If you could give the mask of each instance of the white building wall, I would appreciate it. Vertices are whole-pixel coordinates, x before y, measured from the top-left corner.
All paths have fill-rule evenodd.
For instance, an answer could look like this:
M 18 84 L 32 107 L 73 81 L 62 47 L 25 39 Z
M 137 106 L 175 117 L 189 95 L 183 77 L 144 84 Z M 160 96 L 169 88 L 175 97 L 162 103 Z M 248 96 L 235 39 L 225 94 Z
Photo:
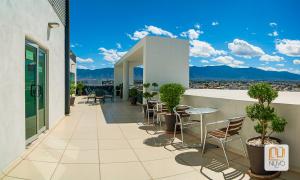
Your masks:
M 0 57 L 1 61 L 0 72 L 0 158 L 0 169 L 2 169 L 19 156 L 25 149 L 25 94 L 24 90 L 25 82 L 25 41 L 26 37 L 42 46 L 48 50 L 49 84 L 49 126 L 53 127 L 60 119 L 64 117 L 64 94 L 65 90 L 64 81 L 64 28 L 56 14 L 47 0 L 0 0 Z M 47 32 L 48 22 L 56 22 L 60 23 L 59 28 L 52 29 L 48 41 Z
M 182 104 L 186 104 L 190 105 L 194 107 L 213 107 L 218 109 L 218 112 L 210 114 L 204 116 L 204 123 L 212 122 L 228 118 L 242 115 L 246 115 L 245 109 L 247 105 L 253 104 L 255 102 L 246 96 L 246 92 L 235 90 L 230 90 L 230 97 L 228 94 L 228 90 L 188 90 L 182 99 Z M 300 151 L 300 144 L 298 139 L 299 135 L 300 123 L 299 119 L 300 115 L 300 109 L 299 100 L 296 100 L 299 95 L 293 95 L 294 99 L 292 102 L 290 97 L 293 97 L 286 94 L 279 95 L 278 99 L 281 102 L 275 103 L 273 105 L 280 116 L 285 118 L 288 122 L 284 132 L 279 134 L 274 133 L 273 136 L 278 137 L 282 140 L 284 144 L 288 144 L 290 148 L 290 168 L 299 172 L 300 172 L 300 157 L 298 154 Z M 258 136 L 258 135 L 253 128 L 255 124 L 250 119 L 246 118 L 241 133 L 245 142 L 249 138 Z M 228 149 L 234 152 L 238 153 L 242 155 L 242 151 L 241 146 L 238 140 L 228 143 Z M 195 127 L 191 129 L 187 129 L 189 132 L 199 137 L 200 137 L 200 128 Z M 200 119 L 198 115 L 192 118 L 196 118 Z M 290 104 L 290 102 L 296 103 L 298 104 Z
M 169 38 L 155 37 L 146 37 L 145 42 L 143 54 L 143 64 L 144 68 L 143 77 L 143 83 L 151 83 L 155 82 L 161 85 L 167 83 L 179 83 L 188 88 L 189 86 L 189 45 L 188 41 L 176 39 Z

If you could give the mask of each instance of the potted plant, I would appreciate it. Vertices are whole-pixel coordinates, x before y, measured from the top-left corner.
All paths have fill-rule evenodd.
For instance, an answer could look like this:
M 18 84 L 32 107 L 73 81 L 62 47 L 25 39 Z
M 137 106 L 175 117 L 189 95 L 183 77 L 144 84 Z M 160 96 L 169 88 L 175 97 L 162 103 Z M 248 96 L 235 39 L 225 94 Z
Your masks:
M 120 93 L 121 89 L 120 85 L 118 85 L 114 88 L 116 88 L 116 96 L 120 96 Z
M 249 158 L 250 162 L 250 173 L 254 175 L 263 176 L 271 176 L 279 173 L 271 171 L 264 171 L 264 146 L 267 144 L 280 144 L 281 140 L 277 138 L 271 137 L 272 133 L 276 132 L 277 133 L 283 132 L 287 122 L 285 119 L 278 116 L 275 110 L 271 105 L 272 101 L 278 97 L 278 92 L 272 88 L 270 84 L 264 83 L 258 83 L 251 86 L 248 92 L 248 94 L 250 97 L 258 100 L 259 101 L 251 105 L 247 106 L 246 111 L 249 118 L 257 124 L 254 127 L 255 131 L 261 136 L 251 138 L 247 140 L 246 144 Z
M 143 86 L 145 90 L 145 92 L 143 94 L 143 98 L 147 99 L 146 100 L 146 104 L 143 105 L 144 110 L 144 114 L 146 117 L 146 113 L 147 105 L 149 105 L 147 106 L 151 108 L 155 105 L 149 102 L 153 97 L 157 95 L 157 91 L 150 91 L 151 84 L 149 83 L 144 83 Z M 158 86 L 158 84 L 156 83 L 152 83 L 152 87 L 153 85 L 153 84 Z M 149 116 L 151 116 L 154 114 L 150 113 Z
M 70 88 L 70 105 L 73 106 L 74 106 L 75 99 L 76 87 L 75 83 L 71 83 Z
M 161 101 L 165 103 L 168 110 L 168 112 L 165 116 L 166 128 L 166 132 L 169 133 L 173 133 L 176 120 L 176 118 L 173 111 L 173 108 L 177 106 L 180 102 L 181 97 L 184 93 L 185 92 L 185 88 L 180 84 L 172 83 L 168 84 L 165 84 L 161 86 L 159 91 L 160 93 L 160 95 Z
M 81 82 L 80 81 L 77 85 L 78 95 L 81 96 L 84 88 L 84 84 Z
M 137 103 L 137 101 L 138 91 L 136 87 L 134 87 L 130 89 L 129 92 L 129 99 L 132 105 L 136 105 Z

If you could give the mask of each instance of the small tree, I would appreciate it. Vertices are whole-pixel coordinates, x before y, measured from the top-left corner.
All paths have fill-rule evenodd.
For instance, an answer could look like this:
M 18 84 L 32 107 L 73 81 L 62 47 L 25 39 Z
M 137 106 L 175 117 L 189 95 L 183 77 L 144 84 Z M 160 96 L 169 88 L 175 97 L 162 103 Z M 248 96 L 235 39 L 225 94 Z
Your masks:
M 80 81 L 77 85 L 78 93 L 79 95 L 83 95 L 82 94 L 84 88 L 84 84 L 81 82 Z
M 270 136 L 273 132 L 283 132 L 287 122 L 284 118 L 279 117 L 276 113 L 274 108 L 270 106 L 273 100 L 275 100 L 278 96 L 278 92 L 274 89 L 272 88 L 270 84 L 264 83 L 256 83 L 258 84 L 251 85 L 248 94 L 250 97 L 258 100 L 258 102 L 248 106 L 247 107 L 246 109 L 247 115 L 252 121 L 257 121 L 257 123 L 254 127 L 255 131 L 260 134 L 261 134 L 261 144 L 263 145 L 265 142 L 265 138 Z
M 180 102 L 180 99 L 183 94 L 184 94 L 185 90 L 185 89 L 181 84 L 171 83 L 169 84 L 165 84 L 160 87 L 160 93 L 161 101 L 166 103 L 167 109 L 168 107 L 169 112 L 173 113 L 173 108 L 177 106 Z
M 70 88 L 70 96 L 73 96 L 76 92 L 76 87 L 75 83 L 71 83 Z
M 144 91 L 143 96 L 147 101 L 147 102 L 156 95 L 157 95 L 157 92 L 150 92 L 149 89 L 151 85 L 150 83 L 144 83 L 143 86 L 145 89 L 145 93 Z M 154 87 L 156 87 L 159 85 L 156 83 L 152 83 L 153 88 Z

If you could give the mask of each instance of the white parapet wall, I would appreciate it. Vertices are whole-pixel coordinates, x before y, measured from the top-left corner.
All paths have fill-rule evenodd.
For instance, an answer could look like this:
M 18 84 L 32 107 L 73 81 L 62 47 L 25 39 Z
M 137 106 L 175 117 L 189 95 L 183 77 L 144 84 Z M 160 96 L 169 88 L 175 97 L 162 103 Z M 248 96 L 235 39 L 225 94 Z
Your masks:
M 1 61 L 0 72 L 0 159 L 0 171 L 18 157 L 25 149 L 25 40 L 27 39 L 45 48 L 48 52 L 48 82 L 49 102 L 48 104 L 49 110 L 48 114 L 50 127 L 54 126 L 58 121 L 64 117 L 65 69 L 65 61 L 64 57 L 65 53 L 64 42 L 64 26 L 53 9 L 48 0 L 0 0 L 0 57 Z M 56 22 L 60 24 L 58 28 L 48 29 L 48 22 Z
M 204 116 L 204 121 L 205 123 L 217 121 L 236 116 L 246 115 L 245 109 L 247 105 L 253 104 L 255 100 L 248 97 L 247 95 L 247 91 L 243 90 L 225 90 L 203 89 L 188 89 L 182 99 L 182 104 L 187 104 L 196 107 L 210 107 L 217 108 L 218 112 Z M 300 133 L 300 92 L 279 92 L 279 96 L 272 105 L 276 110 L 280 116 L 284 117 L 288 122 L 284 133 L 274 134 L 274 136 L 280 138 L 284 144 L 288 144 L 290 148 L 290 169 L 300 172 L 300 157 L 298 154 L 300 151 L 300 141 L 298 140 Z M 253 137 L 258 136 L 254 129 L 254 123 L 247 117 L 243 125 L 242 134 L 244 140 Z M 242 154 L 242 150 L 240 145 L 238 141 L 227 144 L 230 151 Z M 191 133 L 199 137 L 200 128 L 195 127 L 191 130 L 187 130 Z

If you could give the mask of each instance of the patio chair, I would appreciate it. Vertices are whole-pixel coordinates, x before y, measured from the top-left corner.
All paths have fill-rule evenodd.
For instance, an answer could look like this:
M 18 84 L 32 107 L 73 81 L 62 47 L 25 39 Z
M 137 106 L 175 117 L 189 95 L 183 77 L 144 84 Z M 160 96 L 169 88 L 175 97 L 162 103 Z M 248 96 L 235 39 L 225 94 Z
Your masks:
M 227 143 L 238 138 L 240 140 L 245 157 L 247 157 L 246 152 L 241 135 L 240 134 L 245 117 L 236 117 L 225 120 L 211 123 L 207 123 L 205 126 L 205 134 L 203 147 L 202 152 L 202 156 L 205 150 L 206 139 L 208 138 L 212 138 L 220 142 L 222 148 L 224 153 L 227 164 L 229 167 L 229 164 L 225 149 Z M 222 124 L 226 125 L 221 128 L 210 130 L 207 128 L 213 125 L 219 125 L 217 124 Z
M 149 100 L 148 102 L 147 100 L 146 107 L 146 112 L 148 123 L 149 125 L 150 123 L 150 113 L 152 113 L 153 117 L 152 115 L 153 124 L 154 122 L 154 117 L 155 107 L 158 102 L 157 101 L 153 101 Z
M 183 130 L 184 128 L 188 128 L 196 125 L 200 127 L 201 125 L 201 121 L 199 120 L 191 120 L 190 115 L 191 114 L 188 114 L 184 111 L 186 110 L 190 108 L 191 108 L 191 106 L 185 105 L 179 105 L 174 108 L 173 107 L 174 114 L 175 112 L 176 120 L 174 130 L 174 134 L 173 141 L 175 140 L 176 136 L 176 132 L 177 126 L 180 126 L 181 136 L 182 145 L 184 143 Z
M 95 97 L 95 93 L 92 91 L 88 89 L 84 89 L 87 96 L 87 100 L 86 103 L 88 103 L 90 99 L 94 99 Z
M 100 89 L 99 89 L 95 91 L 95 93 L 94 102 L 96 103 L 98 99 L 100 102 L 101 104 L 101 100 L 104 104 L 105 102 L 105 98 L 104 97 L 105 93 L 104 90 Z
M 153 119 L 156 115 L 156 122 L 159 123 L 159 124 L 161 128 L 161 122 L 162 124 L 161 117 L 166 114 L 167 114 L 168 111 L 166 107 L 163 103 L 159 102 L 155 105 L 153 117 Z M 153 120 L 154 122 L 154 119 Z

